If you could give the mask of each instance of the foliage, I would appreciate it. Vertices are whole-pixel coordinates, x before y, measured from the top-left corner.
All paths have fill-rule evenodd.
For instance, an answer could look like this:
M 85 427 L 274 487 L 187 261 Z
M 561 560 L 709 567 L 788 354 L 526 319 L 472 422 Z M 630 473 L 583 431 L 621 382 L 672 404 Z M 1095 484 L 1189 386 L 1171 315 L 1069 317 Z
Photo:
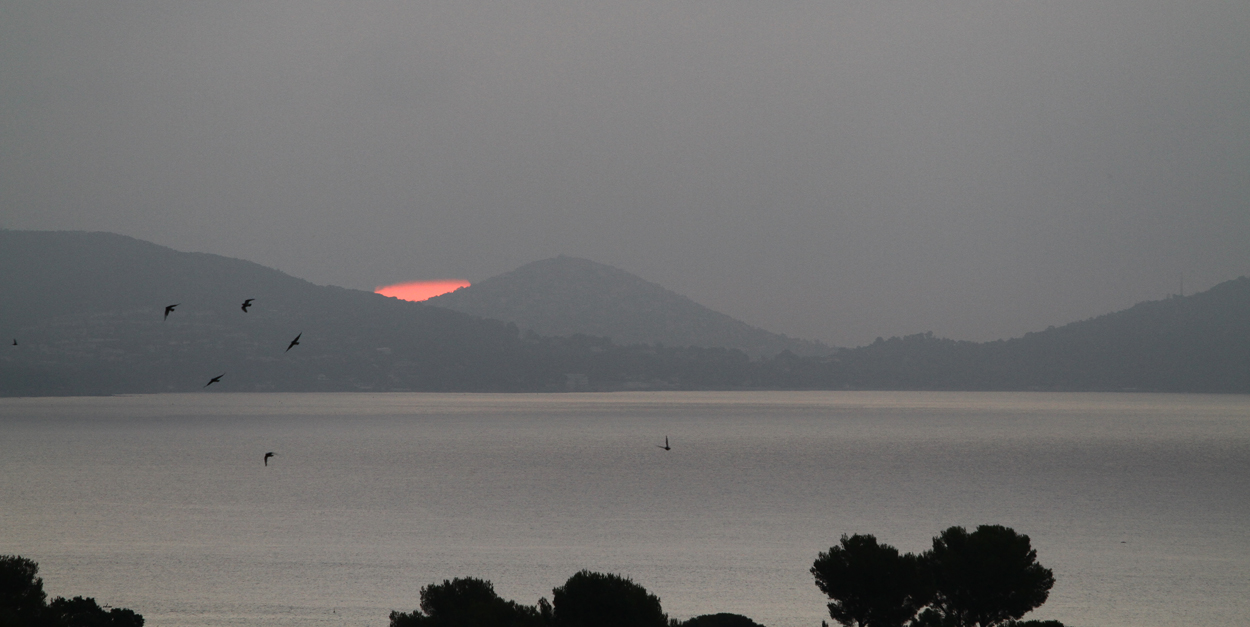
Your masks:
M 1046 601 L 1054 580 L 1052 572 L 1038 564 L 1028 536 L 999 525 L 981 525 L 971 534 L 961 527 L 950 527 L 933 540 L 933 548 L 922 556 L 933 582 L 934 594 L 931 607 L 922 618 L 921 624 L 960 627 L 987 627 L 1000 625 L 1009 620 L 1017 619 Z
M 490 581 L 473 578 L 457 578 L 440 584 L 432 584 L 423 588 L 420 593 L 420 610 L 409 613 L 391 612 L 390 617 L 390 627 L 523 627 L 543 625 L 538 609 L 502 599 L 495 592 Z
M 553 590 L 554 619 L 556 627 L 668 627 L 669 622 L 661 607 L 660 599 L 629 579 L 618 575 L 598 573 L 582 570 L 571 577 L 564 585 Z
M 679 623 L 680 627 L 763 627 L 747 617 L 741 615 L 729 613 L 719 613 L 694 617 L 683 622 Z
M 553 590 L 554 605 L 541 598 L 535 606 L 524 606 L 498 597 L 489 581 L 471 578 L 455 579 L 421 588 L 420 609 L 408 613 L 394 612 L 390 613 L 390 627 L 578 627 L 585 626 L 620 627 L 763 627 L 746 616 L 728 613 L 703 615 L 683 621 L 668 618 L 661 610 L 660 599 L 629 579 L 618 575 L 597 573 L 583 570 L 570 578 L 564 585 Z
M 50 624 L 65 627 L 143 627 L 144 619 L 132 610 L 121 608 L 112 608 L 107 611 L 99 606 L 93 598 L 80 596 L 69 599 L 58 597 L 51 602 L 48 608 L 51 619 Z
M 919 560 L 912 554 L 901 555 L 893 546 L 879 544 L 874 535 L 842 535 L 839 545 L 819 554 L 811 570 L 816 580 L 816 586 L 832 600 L 828 607 L 831 617 L 847 627 L 858 625 L 862 627 L 902 627 L 926 603 L 926 596 L 919 573 Z
M 46 595 L 43 589 L 42 579 L 38 577 L 38 564 L 32 560 L 13 555 L 0 556 L 0 625 L 33 625 L 42 618 L 45 609 Z
M 107 611 L 99 606 L 93 598 L 75 597 L 71 599 L 59 597 L 48 603 L 38 573 L 37 562 L 18 556 L 0 556 L 0 627 L 143 627 L 144 618 L 130 609 L 112 608 Z
M 982 525 L 970 534 L 963 527 L 951 527 L 933 539 L 933 548 L 920 556 L 902 555 L 891 546 L 879 544 L 873 535 L 841 536 L 840 545 L 820 553 L 811 570 L 818 588 L 833 600 L 828 606 L 831 617 L 847 627 L 1063 627 L 1055 621 L 1017 621 L 1021 616 L 1044 603 L 1055 580 L 1051 571 L 1038 564 L 1028 536 L 999 525 Z

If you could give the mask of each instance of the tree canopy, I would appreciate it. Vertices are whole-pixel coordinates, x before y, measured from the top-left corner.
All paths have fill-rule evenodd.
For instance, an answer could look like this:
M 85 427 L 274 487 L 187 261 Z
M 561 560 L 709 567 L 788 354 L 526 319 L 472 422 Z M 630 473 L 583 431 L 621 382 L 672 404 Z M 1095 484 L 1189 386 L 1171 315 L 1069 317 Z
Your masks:
M 953 625 L 957 627 L 991 627 L 1020 617 L 1045 602 L 1054 583 L 1052 571 L 1038 564 L 1029 537 L 1001 525 L 981 525 L 971 534 L 962 527 L 950 527 L 933 540 L 933 548 L 922 557 L 932 578 L 935 592 L 931 612 L 942 617 L 941 625 Z
M 680 623 L 680 627 L 764 627 L 747 617 L 737 614 L 727 613 L 718 613 L 694 617 Z
M 667 627 L 668 619 L 662 610 L 659 598 L 631 580 L 620 575 L 599 573 L 583 570 L 570 577 L 564 585 L 553 590 L 553 603 L 555 626 L 560 627 Z
M 144 619 L 132 610 L 121 608 L 111 608 L 107 610 L 98 605 L 94 598 L 77 596 L 71 599 L 60 597 L 53 600 L 48 607 L 50 621 L 44 624 L 62 627 L 143 627 Z
M 38 564 L 32 560 L 14 555 L 2 555 L 0 559 L 0 626 L 7 627 L 143 627 L 144 618 L 132 610 L 121 608 L 102 609 L 93 598 L 80 596 L 69 599 L 58 597 L 47 603 L 42 580 L 38 575 Z
M 842 535 L 839 545 L 819 554 L 811 570 L 816 580 L 816 586 L 832 600 L 828 605 L 830 616 L 845 626 L 858 625 L 862 627 L 901 627 L 914 616 L 926 601 L 925 591 L 920 584 L 918 559 L 912 554 L 902 555 L 892 546 L 880 544 L 873 535 Z
M 38 577 L 38 564 L 32 560 L 13 555 L 0 556 L 0 625 L 17 625 L 32 624 L 41 617 L 46 607 L 46 595 L 43 589 L 42 579 Z
M 981 525 L 971 534 L 961 527 L 950 527 L 933 539 L 933 548 L 921 555 L 901 554 L 891 546 L 879 544 L 873 535 L 842 536 L 839 545 L 819 554 L 811 570 L 818 586 L 831 600 L 828 606 L 831 617 L 846 627 L 1026 627 L 1063 627 L 1055 621 L 1017 623 L 1017 619 L 1044 603 L 1055 580 L 1051 571 L 1038 564 L 1028 536 L 999 525 Z
M 420 593 L 420 610 L 409 613 L 391 612 L 390 627 L 529 627 L 543 624 L 537 609 L 502 599 L 497 595 L 490 581 L 473 578 L 458 578 L 423 587 Z

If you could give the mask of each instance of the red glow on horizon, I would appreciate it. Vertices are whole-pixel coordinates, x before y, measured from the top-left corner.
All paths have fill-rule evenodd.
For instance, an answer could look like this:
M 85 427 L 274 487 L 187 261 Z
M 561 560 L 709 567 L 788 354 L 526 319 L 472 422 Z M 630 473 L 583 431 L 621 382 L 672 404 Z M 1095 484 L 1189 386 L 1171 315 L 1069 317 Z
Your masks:
M 376 287 L 375 293 L 408 301 L 418 302 L 453 291 L 459 288 L 471 286 L 468 281 L 457 279 L 446 279 L 433 281 L 416 281 Z

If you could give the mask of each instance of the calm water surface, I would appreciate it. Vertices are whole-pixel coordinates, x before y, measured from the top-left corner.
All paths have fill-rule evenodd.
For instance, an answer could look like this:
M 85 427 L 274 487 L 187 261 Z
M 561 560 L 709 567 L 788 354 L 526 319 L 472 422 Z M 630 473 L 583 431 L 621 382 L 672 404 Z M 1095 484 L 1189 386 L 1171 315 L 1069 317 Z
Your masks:
M 1250 396 L 839 392 L 835 393 L 657 393 L 538 395 L 318 394 L 205 394 L 96 398 L 0 399 L 0 552 L 35 558 L 51 595 L 83 595 L 141 612 L 154 627 L 214 625 L 386 625 L 390 610 L 412 611 L 421 586 L 463 575 L 490 579 L 501 596 L 531 605 L 581 568 L 626 574 L 660 597 L 667 612 L 678 619 L 713 612 L 742 613 L 770 627 L 817 626 L 828 613 L 807 569 L 842 533 L 871 533 L 905 551 L 922 552 L 937 532 L 951 525 L 1005 524 L 1027 534 L 1057 580 L 1048 603 L 1029 616 L 1089 627 L 1212 626 L 1244 624 L 1250 613 Z M 673 450 L 658 449 L 668 435 Z

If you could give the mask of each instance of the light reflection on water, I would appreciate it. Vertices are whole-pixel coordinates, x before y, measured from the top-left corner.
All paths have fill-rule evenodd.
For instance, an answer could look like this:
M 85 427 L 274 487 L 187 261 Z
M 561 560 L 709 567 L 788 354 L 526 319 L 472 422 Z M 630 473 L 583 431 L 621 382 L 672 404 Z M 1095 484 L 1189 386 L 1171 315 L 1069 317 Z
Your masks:
M 0 399 L 0 551 L 36 559 L 50 595 L 84 595 L 141 612 L 152 625 L 386 625 L 389 610 L 411 611 L 421 586 L 460 575 L 489 578 L 503 597 L 532 604 L 581 568 L 626 574 L 662 598 L 666 612 L 678 618 L 713 612 L 740 612 L 770 627 L 815 626 L 828 617 L 807 568 L 843 533 L 869 533 L 906 551 L 922 551 L 938 531 L 950 525 L 1004 524 L 1028 534 L 1057 581 L 1049 602 L 1031 616 L 1091 627 L 1237 624 L 1250 608 L 1250 399 L 1245 396 L 836 392 L 832 393 L 651 393 L 562 395 L 288 394 L 247 395 L 207 394 L 65 399 Z M 278 453 L 266 469 L 260 458 L 269 449 Z M 658 449 L 668 435 L 673 451 Z

